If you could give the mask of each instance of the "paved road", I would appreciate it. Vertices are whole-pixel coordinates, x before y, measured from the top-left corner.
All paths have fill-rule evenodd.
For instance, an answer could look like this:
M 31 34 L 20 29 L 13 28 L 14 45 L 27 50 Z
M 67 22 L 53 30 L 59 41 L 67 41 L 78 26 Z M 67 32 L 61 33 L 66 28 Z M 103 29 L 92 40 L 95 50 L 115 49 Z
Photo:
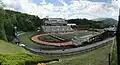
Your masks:
M 92 44 L 82 47 L 73 48 L 67 49 L 63 50 L 65 51 L 61 50 L 43 50 L 31 48 L 29 48 L 25 47 L 29 50 L 37 53 L 52 54 L 65 54 L 77 52 L 85 52 L 83 51 L 88 50 L 92 48 L 94 49 L 95 47 L 95 49 L 100 47 L 106 44 L 106 42 L 108 42 L 114 40 L 114 38 L 109 38 L 107 39 L 102 41 Z

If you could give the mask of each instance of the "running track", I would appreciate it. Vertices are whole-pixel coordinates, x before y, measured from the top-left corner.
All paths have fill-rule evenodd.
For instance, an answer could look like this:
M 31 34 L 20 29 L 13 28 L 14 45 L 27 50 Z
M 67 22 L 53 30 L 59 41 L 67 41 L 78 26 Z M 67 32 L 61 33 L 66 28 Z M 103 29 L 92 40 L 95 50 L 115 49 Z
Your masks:
M 55 34 L 57 33 L 52 33 L 48 34 L 44 34 L 36 35 L 32 37 L 31 36 L 31 40 L 35 42 L 40 44 L 47 45 L 60 46 L 64 46 L 73 45 L 72 41 L 59 43 L 52 43 L 43 41 L 39 39 L 38 38 L 38 37 L 48 35 Z M 74 32 L 68 32 L 62 33 L 63 32 L 57 34 L 72 34 Z

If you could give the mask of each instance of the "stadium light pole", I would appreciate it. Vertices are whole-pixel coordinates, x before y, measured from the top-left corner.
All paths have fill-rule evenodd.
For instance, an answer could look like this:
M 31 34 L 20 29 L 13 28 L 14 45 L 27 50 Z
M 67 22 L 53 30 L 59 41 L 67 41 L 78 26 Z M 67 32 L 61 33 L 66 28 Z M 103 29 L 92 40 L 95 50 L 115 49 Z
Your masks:
M 119 21 L 118 19 L 118 24 L 116 32 L 116 36 L 117 44 L 117 65 L 120 65 L 119 60 L 120 62 L 120 8 L 119 10 L 119 19 L 118 17 Z
M 18 27 L 14 26 L 14 33 L 16 37 L 17 35 L 17 28 Z

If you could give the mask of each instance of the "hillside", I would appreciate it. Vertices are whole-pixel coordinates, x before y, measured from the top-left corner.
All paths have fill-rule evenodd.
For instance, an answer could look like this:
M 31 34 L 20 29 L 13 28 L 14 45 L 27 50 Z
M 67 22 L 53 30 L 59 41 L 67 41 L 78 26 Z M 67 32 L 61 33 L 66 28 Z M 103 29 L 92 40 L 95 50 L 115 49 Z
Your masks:
M 103 47 L 93 51 L 83 54 L 79 54 L 65 57 L 63 56 L 64 57 L 60 57 L 61 62 L 57 62 L 49 64 L 47 65 L 108 65 L 106 61 L 108 57 L 109 56 L 107 56 L 110 51 L 111 44 L 110 44 L 108 45 L 107 45 Z
M 17 27 L 17 31 L 32 31 L 36 30 L 36 29 L 39 25 L 39 28 L 41 24 L 41 20 L 38 16 L 30 15 L 29 15 L 25 13 L 17 12 L 9 10 L 5 10 L 1 9 L 0 12 L 0 39 L 8 41 L 12 41 L 13 40 L 12 36 L 14 36 L 14 31 L 15 33 L 14 29 L 15 25 Z
M 0 54 L 4 54 L 15 53 L 29 53 L 29 52 L 22 48 L 18 46 L 11 43 L 6 42 L 2 40 L 0 40 Z
M 48 61 L 46 60 L 44 60 L 42 56 L 38 56 L 33 54 L 29 52 L 24 49 L 23 48 L 11 43 L 6 42 L 2 40 L 0 40 L 0 65 L 25 65 L 27 63 L 35 63 L 44 61 Z
M 116 26 L 117 24 L 117 20 L 110 18 L 95 18 L 97 19 L 93 19 L 93 21 L 102 21 L 102 23 L 109 26 L 114 25 Z
M 114 25 L 117 26 L 117 20 L 110 18 L 99 18 L 91 20 L 85 19 L 71 19 L 67 20 L 69 24 L 70 23 L 73 23 L 77 25 L 77 26 L 72 27 L 74 28 L 85 28 L 90 29 L 88 28 L 92 28 L 96 29 L 94 28 L 100 29 L 107 28 Z

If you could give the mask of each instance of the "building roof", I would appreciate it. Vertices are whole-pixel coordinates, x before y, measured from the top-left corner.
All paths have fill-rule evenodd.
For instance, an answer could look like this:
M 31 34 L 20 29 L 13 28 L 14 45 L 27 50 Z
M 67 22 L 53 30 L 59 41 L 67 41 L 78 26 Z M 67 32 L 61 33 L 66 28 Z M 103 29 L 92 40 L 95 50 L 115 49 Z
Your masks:
M 68 23 L 64 20 L 66 19 L 58 18 L 49 18 L 45 20 L 45 23 L 66 23 L 66 24 Z

